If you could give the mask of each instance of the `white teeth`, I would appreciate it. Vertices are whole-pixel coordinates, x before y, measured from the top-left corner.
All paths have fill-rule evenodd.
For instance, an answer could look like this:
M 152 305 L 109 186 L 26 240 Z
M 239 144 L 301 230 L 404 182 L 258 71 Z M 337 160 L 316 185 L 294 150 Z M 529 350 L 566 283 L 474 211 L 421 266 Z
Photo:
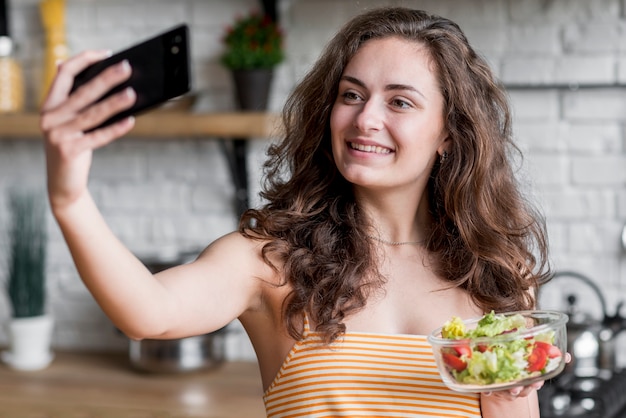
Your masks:
M 381 154 L 387 154 L 391 152 L 388 148 L 384 148 L 377 146 L 358 144 L 354 143 L 350 143 L 350 148 L 355 149 L 363 152 Z

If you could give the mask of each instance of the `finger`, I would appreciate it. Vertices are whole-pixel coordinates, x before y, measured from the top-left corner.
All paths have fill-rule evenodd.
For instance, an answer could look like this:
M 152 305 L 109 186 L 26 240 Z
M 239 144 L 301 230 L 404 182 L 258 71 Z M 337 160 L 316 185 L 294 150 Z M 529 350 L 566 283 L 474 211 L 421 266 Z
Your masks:
M 64 61 L 58 65 L 57 74 L 50 88 L 41 110 L 47 111 L 59 105 L 65 98 L 69 92 L 73 84 L 74 77 L 88 66 L 107 57 L 111 54 L 109 50 L 88 50 L 80 53 Z
M 509 393 L 511 396 L 516 398 L 521 397 L 527 397 L 533 392 L 539 389 L 543 386 L 543 382 L 539 382 L 538 384 L 536 383 L 528 386 L 522 387 L 513 388 Z
M 128 61 L 123 61 L 106 69 L 99 75 L 81 87 L 75 92 L 61 105 L 56 108 L 49 111 L 44 114 L 44 121 L 42 121 L 42 129 L 46 129 L 49 126 L 57 126 L 70 121 L 75 118 L 78 113 L 90 106 L 113 87 L 129 78 L 131 74 L 131 69 Z M 116 108 L 106 107 L 96 107 L 96 109 L 115 111 Z M 102 122 L 115 113 L 111 113 L 107 115 L 101 115 Z M 89 128 L 98 125 L 93 125 L 87 128 Z
M 85 139 L 84 144 L 86 148 L 93 149 L 101 147 L 126 134 L 134 127 L 135 121 L 134 117 L 130 116 L 110 125 L 91 132 L 85 135 Z
M 509 394 L 513 397 L 517 397 L 522 392 L 524 388 L 520 387 L 515 387 L 509 390 Z
M 126 90 L 108 98 L 69 122 L 56 126 L 46 133 L 47 143 L 56 147 L 65 155 L 69 157 L 90 149 L 94 149 L 107 143 L 128 132 L 134 125 L 134 120 L 125 120 L 85 134 L 85 131 L 104 122 L 112 114 L 123 110 L 131 106 L 135 100 L 135 94 L 130 88 Z M 109 110 L 99 110 L 94 107 L 107 108 Z
M 530 387 L 526 387 L 520 391 L 516 396 L 517 397 L 526 397 L 530 395 L 530 393 L 534 392 L 534 389 Z
M 72 129 L 80 131 L 88 131 L 104 122 L 116 114 L 131 107 L 136 102 L 136 94 L 132 88 L 127 88 L 122 91 L 113 95 L 102 101 L 90 107 L 80 114 L 75 119 L 71 121 L 70 125 Z
M 43 114 L 40 121 L 42 131 L 50 133 L 55 128 L 60 128 L 60 131 L 66 133 L 69 138 L 74 137 L 70 133 L 72 130 L 81 132 L 90 130 L 121 111 L 129 108 L 135 103 L 136 97 L 134 90 L 128 88 L 88 107 L 84 112 L 77 114 L 71 110 L 71 105 L 63 106 L 49 112 Z M 127 65 L 121 65 L 114 69 L 105 70 L 110 73 L 103 76 L 107 76 L 116 77 L 110 74 L 118 71 L 123 68 L 128 69 Z M 90 100 L 90 97 L 94 97 L 87 89 L 83 89 L 83 100 Z M 55 137 L 66 137 L 57 132 Z
M 483 393 L 483 396 L 492 396 L 499 399 L 502 399 L 510 401 L 516 399 L 516 396 L 512 396 L 509 391 L 504 390 L 506 391 L 499 391 L 489 392 Z
M 109 55 L 108 51 L 85 51 L 72 57 L 65 61 L 59 66 L 59 70 L 50 90 L 48 97 L 44 103 L 41 110 L 40 128 L 44 133 L 66 122 L 75 115 L 63 111 L 63 105 L 67 100 L 67 96 L 70 90 L 74 80 L 74 76 L 91 64 L 96 62 L 104 58 Z
M 88 133 L 84 133 L 80 131 L 71 131 L 70 133 L 58 134 L 67 140 L 56 143 L 51 142 L 55 147 L 60 155 L 65 159 L 71 159 L 84 152 L 90 150 L 94 150 L 107 144 L 127 133 L 134 127 L 135 120 L 132 116 L 123 119 L 110 125 Z
M 536 382 L 529 386 L 533 390 L 539 390 L 543 387 L 544 383 L 544 381 L 538 381 L 540 382 Z
M 127 80 L 131 75 L 132 69 L 127 59 L 110 66 L 104 70 L 97 76 L 77 89 L 68 99 L 67 108 L 70 112 L 79 112 L 91 105 L 116 86 Z

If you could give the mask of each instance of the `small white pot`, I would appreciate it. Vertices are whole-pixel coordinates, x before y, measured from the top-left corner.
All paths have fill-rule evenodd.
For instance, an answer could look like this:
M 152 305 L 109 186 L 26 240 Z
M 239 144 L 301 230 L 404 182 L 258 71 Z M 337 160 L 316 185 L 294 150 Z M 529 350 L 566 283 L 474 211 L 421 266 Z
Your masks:
M 8 323 L 7 332 L 9 338 L 10 350 L 2 352 L 1 359 L 12 368 L 18 370 L 31 371 L 44 369 L 50 364 L 54 356 L 50 349 L 54 322 L 53 317 L 49 315 L 24 318 L 14 318 Z

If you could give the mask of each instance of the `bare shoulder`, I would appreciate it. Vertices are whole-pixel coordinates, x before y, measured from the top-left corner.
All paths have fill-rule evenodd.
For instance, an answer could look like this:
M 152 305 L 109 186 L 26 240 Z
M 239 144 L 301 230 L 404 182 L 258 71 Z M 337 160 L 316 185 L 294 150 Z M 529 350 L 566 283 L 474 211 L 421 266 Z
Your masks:
M 230 233 L 222 236 L 211 243 L 205 251 L 215 248 L 219 248 L 220 251 L 229 249 L 238 250 L 244 250 L 242 249 L 252 250 L 256 249 L 260 250 L 265 241 L 253 239 L 246 237 L 236 230 Z
M 262 248 L 268 241 L 249 238 L 236 231 L 220 237 L 210 244 L 199 256 L 196 262 L 200 264 L 209 264 L 214 267 L 219 266 L 229 271 L 236 276 L 246 276 L 251 279 L 260 279 L 263 281 L 272 281 L 275 274 L 274 270 L 264 261 L 262 254 Z

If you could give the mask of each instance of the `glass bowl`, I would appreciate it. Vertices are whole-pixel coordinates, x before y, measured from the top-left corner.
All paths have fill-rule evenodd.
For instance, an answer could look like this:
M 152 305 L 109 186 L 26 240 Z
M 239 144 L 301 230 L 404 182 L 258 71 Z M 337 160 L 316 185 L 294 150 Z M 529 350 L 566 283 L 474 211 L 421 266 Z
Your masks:
M 484 392 L 509 389 L 518 386 L 526 386 L 538 381 L 549 379 L 561 373 L 565 366 L 565 355 L 567 348 L 566 324 L 569 316 L 561 312 L 536 310 L 511 312 L 495 315 L 498 320 L 507 319 L 517 314 L 520 326 L 511 330 L 506 330 L 495 336 L 470 338 L 454 337 L 458 339 L 442 338 L 443 326 L 429 334 L 428 339 L 432 346 L 438 369 L 446 386 L 458 392 Z M 483 317 L 462 321 L 467 330 L 474 330 Z

